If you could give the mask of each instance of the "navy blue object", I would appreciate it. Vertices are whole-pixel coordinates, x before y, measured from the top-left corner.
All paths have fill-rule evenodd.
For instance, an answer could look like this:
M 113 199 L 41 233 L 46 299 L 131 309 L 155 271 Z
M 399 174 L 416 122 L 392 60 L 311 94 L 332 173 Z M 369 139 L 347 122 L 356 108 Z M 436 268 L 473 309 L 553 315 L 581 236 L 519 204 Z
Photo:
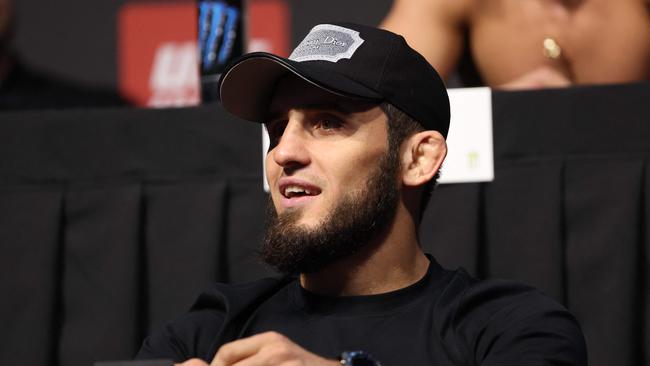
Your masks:
M 381 366 L 381 364 L 376 360 L 368 353 L 364 351 L 346 351 L 341 354 L 340 360 L 342 365 L 355 366 Z

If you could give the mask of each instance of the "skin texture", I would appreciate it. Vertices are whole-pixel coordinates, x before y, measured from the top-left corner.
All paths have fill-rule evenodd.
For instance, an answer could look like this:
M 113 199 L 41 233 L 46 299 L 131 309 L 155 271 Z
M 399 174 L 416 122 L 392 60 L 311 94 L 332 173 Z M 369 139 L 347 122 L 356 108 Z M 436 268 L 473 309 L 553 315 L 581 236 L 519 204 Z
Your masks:
M 364 183 L 388 148 L 387 133 L 387 117 L 379 106 L 341 98 L 314 87 L 298 79 L 289 77 L 280 82 L 272 102 L 267 124 L 271 139 L 271 147 L 267 155 L 267 176 L 274 205 L 278 214 L 293 210 L 299 211 L 298 223 L 306 227 L 316 227 L 342 197 L 367 188 Z M 388 292 L 408 286 L 418 281 L 426 273 L 428 262 L 417 241 L 417 206 L 419 202 L 419 188 L 436 174 L 446 154 L 445 139 L 437 131 L 422 131 L 404 140 L 400 150 L 400 168 L 396 177 L 399 194 L 394 218 L 375 240 L 364 247 L 360 252 L 336 261 L 316 272 L 300 275 L 301 285 L 313 293 L 333 296 L 369 295 Z M 227 343 L 218 350 L 211 364 L 215 366 L 279 365 L 288 366 L 308 365 L 315 366 L 341 365 L 338 361 L 325 359 L 302 348 L 283 335 L 273 332 L 267 332 Z M 317 194 L 295 202 L 286 199 L 280 190 L 287 179 L 308 184 Z M 181 365 L 207 365 L 204 361 L 192 359 Z
M 411 46 L 424 55 L 443 77 L 448 77 L 457 64 L 463 48 L 464 34 L 469 37 L 471 54 L 480 74 L 487 86 L 518 89 L 525 88 L 560 87 L 576 84 L 594 84 L 630 82 L 650 79 L 650 6 L 647 0 L 463 0 L 395 0 L 392 8 L 382 23 L 382 27 L 403 35 Z M 559 58 L 551 59 L 543 55 L 543 40 L 550 36 L 560 45 L 562 52 Z

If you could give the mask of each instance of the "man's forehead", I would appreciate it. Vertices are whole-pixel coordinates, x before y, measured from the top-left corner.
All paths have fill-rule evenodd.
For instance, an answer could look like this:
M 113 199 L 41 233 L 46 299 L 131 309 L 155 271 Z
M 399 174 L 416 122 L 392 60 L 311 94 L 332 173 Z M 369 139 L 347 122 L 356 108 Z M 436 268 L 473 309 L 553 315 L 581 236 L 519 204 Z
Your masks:
M 281 79 L 276 85 L 274 89 L 268 111 L 268 115 L 271 116 L 282 114 L 293 108 L 337 110 L 349 114 L 366 111 L 377 106 L 377 102 L 362 99 L 346 97 L 330 92 L 294 75 L 290 74 Z

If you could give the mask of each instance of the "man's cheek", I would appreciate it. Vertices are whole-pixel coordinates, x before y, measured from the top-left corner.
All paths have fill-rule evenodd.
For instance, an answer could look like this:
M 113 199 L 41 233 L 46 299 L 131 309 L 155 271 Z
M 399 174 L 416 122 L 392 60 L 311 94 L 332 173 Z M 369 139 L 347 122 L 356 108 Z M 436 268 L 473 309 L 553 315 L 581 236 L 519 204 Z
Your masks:
M 282 196 L 278 192 L 274 192 L 272 195 L 272 200 L 273 206 L 277 215 L 281 214 L 282 212 L 282 207 L 281 202 Z

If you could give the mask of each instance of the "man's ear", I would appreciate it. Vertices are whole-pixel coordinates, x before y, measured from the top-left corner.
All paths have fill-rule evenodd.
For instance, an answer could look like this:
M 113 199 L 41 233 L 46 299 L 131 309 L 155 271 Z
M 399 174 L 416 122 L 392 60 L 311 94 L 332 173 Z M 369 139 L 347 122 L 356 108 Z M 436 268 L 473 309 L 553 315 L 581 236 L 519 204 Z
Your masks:
M 438 171 L 447 153 L 447 148 L 445 139 L 438 131 L 426 130 L 413 135 L 405 141 L 402 147 L 402 180 L 404 185 L 413 187 L 420 186 L 432 179 Z

